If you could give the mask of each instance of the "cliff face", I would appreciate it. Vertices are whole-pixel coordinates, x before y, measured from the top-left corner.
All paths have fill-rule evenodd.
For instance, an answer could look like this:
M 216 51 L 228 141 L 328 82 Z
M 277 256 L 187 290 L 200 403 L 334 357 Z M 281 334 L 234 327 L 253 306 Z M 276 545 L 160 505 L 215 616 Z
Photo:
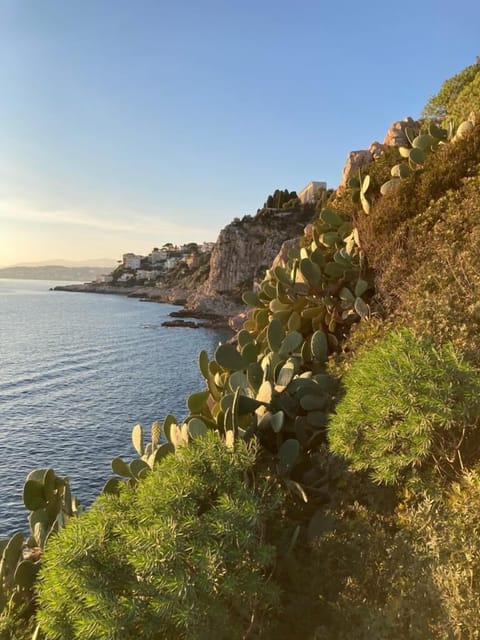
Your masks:
M 231 315 L 237 313 L 243 306 L 240 301 L 240 292 L 245 289 L 251 289 L 254 281 L 257 277 L 262 276 L 265 269 L 269 268 L 285 240 L 301 236 L 305 225 L 310 221 L 312 213 L 275 210 L 265 210 L 253 217 L 247 216 L 242 220 L 235 220 L 224 228 L 219 235 L 211 257 L 209 278 L 187 302 L 187 308 L 195 311 Z

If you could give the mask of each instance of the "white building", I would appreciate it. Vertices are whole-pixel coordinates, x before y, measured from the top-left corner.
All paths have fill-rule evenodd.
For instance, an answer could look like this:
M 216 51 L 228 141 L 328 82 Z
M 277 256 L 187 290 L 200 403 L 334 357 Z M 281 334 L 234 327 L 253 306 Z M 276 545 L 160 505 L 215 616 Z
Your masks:
M 172 268 L 178 263 L 180 259 L 177 257 L 169 257 L 165 262 L 165 269 L 168 270 Z
M 136 273 L 136 278 L 139 279 L 154 279 L 161 273 L 157 270 L 142 270 L 138 269 Z
M 138 269 L 144 256 L 138 255 L 132 253 L 128 253 L 123 255 L 123 267 L 133 269 Z
M 303 205 L 304 204 L 314 202 L 315 194 L 320 191 L 327 189 L 327 183 L 319 181 L 311 181 L 298 193 L 298 197 Z
M 165 262 L 167 258 L 167 252 L 163 249 L 161 250 L 155 247 L 149 255 L 149 258 L 152 265 L 153 265 Z

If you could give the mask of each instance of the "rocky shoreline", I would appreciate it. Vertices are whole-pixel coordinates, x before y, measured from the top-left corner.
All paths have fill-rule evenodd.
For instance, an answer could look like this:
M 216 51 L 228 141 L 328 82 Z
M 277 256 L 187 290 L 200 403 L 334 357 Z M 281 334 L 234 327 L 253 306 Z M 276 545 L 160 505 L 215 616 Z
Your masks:
M 187 304 L 188 297 L 185 292 L 173 290 L 167 290 L 157 287 L 121 287 L 103 284 L 89 283 L 80 284 L 58 285 L 51 290 L 78 293 L 88 293 L 121 295 L 132 298 L 136 298 L 143 302 L 165 303 L 174 305 L 183 306 Z M 168 313 L 174 320 L 162 322 L 162 326 L 169 327 L 200 328 L 228 328 L 233 329 L 236 325 L 232 324 L 237 314 L 231 315 L 225 314 L 223 307 L 220 313 L 186 308 Z M 212 300 L 211 306 L 214 307 L 216 301 Z M 191 319 L 191 317 L 202 321 L 197 322 Z

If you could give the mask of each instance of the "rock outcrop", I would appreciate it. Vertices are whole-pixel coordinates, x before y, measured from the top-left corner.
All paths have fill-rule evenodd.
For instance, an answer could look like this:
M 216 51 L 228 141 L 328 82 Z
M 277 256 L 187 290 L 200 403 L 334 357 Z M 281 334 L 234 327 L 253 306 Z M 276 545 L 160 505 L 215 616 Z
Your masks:
M 414 120 L 410 117 L 407 117 L 402 120 L 395 122 L 391 125 L 384 139 L 383 143 L 376 141 L 372 142 L 367 150 L 350 151 L 343 169 L 341 187 L 346 187 L 350 178 L 358 173 L 359 170 L 364 166 L 379 158 L 386 149 L 393 146 L 410 146 L 405 131 L 407 127 L 412 128 L 416 136 L 420 130 L 421 122 Z
M 310 221 L 312 214 L 304 211 L 262 210 L 254 217 L 246 216 L 241 220 L 236 220 L 228 225 L 221 231 L 211 256 L 209 279 L 188 299 L 186 308 L 203 313 L 214 313 L 224 316 L 232 316 L 241 311 L 243 307 L 240 296 L 242 291 L 252 287 L 256 279 L 261 278 L 265 270 L 270 267 L 284 241 L 302 235 L 305 224 Z
M 382 154 L 388 147 L 385 143 L 381 143 L 377 141 L 375 141 L 370 144 L 369 149 L 368 149 L 372 156 L 372 159 L 375 160 L 379 158 Z
M 342 174 L 342 186 L 346 186 L 350 178 L 354 175 L 358 173 L 359 169 L 373 161 L 372 153 L 368 150 L 358 150 L 356 151 L 350 151 L 347 158 Z
M 394 122 L 389 129 L 384 139 L 384 144 L 388 146 L 410 146 L 405 131 L 407 127 L 411 128 L 417 136 L 420 130 L 421 122 L 413 120 L 410 116 L 400 121 Z

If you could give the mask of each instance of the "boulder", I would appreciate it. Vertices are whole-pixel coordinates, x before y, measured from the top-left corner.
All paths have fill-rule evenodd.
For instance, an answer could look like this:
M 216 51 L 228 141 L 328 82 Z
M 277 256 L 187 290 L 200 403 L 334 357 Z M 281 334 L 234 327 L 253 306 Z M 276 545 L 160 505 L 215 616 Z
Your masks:
M 405 133 L 405 129 L 409 127 L 413 129 L 416 135 L 419 133 L 421 124 L 420 121 L 415 121 L 410 116 L 400 121 L 394 122 L 390 127 L 384 139 L 384 144 L 389 147 L 394 146 L 410 146 L 408 139 Z
M 371 151 L 367 150 L 358 150 L 349 152 L 342 174 L 342 186 L 347 186 L 349 179 L 358 173 L 360 168 L 372 162 L 373 158 Z
M 368 151 L 372 154 L 373 160 L 377 160 L 383 153 L 384 151 L 388 149 L 388 145 L 381 143 L 377 141 L 373 141 L 369 147 Z

